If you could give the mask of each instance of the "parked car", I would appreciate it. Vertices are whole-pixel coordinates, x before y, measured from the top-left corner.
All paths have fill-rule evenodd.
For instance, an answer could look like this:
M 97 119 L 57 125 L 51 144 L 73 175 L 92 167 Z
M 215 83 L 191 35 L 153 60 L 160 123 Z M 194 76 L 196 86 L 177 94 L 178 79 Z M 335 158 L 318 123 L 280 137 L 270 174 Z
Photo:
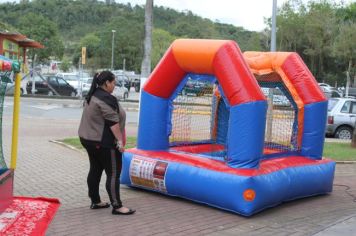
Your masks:
M 116 85 L 112 94 L 113 95 L 119 99 L 123 99 L 125 100 L 128 98 L 129 94 L 129 92 L 127 88 L 123 86 L 124 82 L 120 80 L 116 80 Z M 85 84 L 85 86 L 83 86 L 82 96 L 84 97 L 87 96 L 88 93 L 90 89 L 91 85 L 93 79 L 89 79 Z
M 327 121 L 326 134 L 331 136 L 335 136 L 336 138 L 345 139 L 351 139 L 352 137 L 353 129 L 355 128 L 356 116 L 356 99 L 350 98 L 333 98 L 329 99 L 328 108 L 328 117 Z
M 189 79 L 186 83 L 181 92 L 181 93 L 183 96 L 187 95 L 202 96 L 206 93 L 207 85 L 203 82 L 196 80 L 191 80 Z
M 14 95 L 14 92 L 15 84 L 13 80 L 13 74 L 11 74 L 9 78 L 10 80 L 8 84 L 7 85 L 5 93 L 7 95 Z M 28 80 L 26 76 L 25 76 L 21 78 L 20 89 L 20 95 L 24 95 L 22 94 L 26 93 L 26 86 L 27 80 Z
M 325 95 L 328 99 L 331 98 L 338 98 L 343 97 L 342 91 L 341 93 L 338 89 L 333 88 L 329 88 L 327 91 L 323 91 Z
M 56 76 L 59 77 L 63 79 L 73 87 L 78 90 L 80 82 L 80 76 L 79 78 L 78 74 L 74 73 L 57 73 Z
M 93 79 L 91 78 L 86 79 L 88 80 L 83 81 L 82 90 L 82 96 L 85 97 L 88 93 L 90 89 Z
M 33 78 L 35 82 L 35 94 L 43 94 L 51 96 L 56 95 L 68 96 L 72 96 L 73 97 L 77 95 L 77 90 L 74 88 L 68 83 L 63 79 L 61 77 L 53 76 L 45 76 L 35 75 Z M 27 81 L 26 89 L 28 94 L 32 94 L 32 80 Z
M 267 97 L 265 98 L 269 98 L 270 94 L 270 92 L 273 92 L 273 97 L 272 101 L 273 105 L 280 106 L 289 106 L 291 105 L 290 102 L 283 92 L 280 89 L 276 88 L 270 88 L 262 87 L 261 89 L 264 94 Z
M 140 82 L 140 78 L 136 78 L 131 82 L 131 86 L 135 88 L 135 92 L 139 92 L 140 90 L 140 85 L 141 87 Z
M 116 85 L 112 94 L 112 96 L 113 94 L 116 98 L 125 100 L 127 99 L 129 95 L 129 91 L 128 91 L 127 87 L 124 86 L 124 84 L 125 82 L 121 80 L 116 80 Z
M 9 83 L 8 83 L 6 88 L 5 95 L 14 95 L 15 83 L 13 82 Z M 24 90 L 21 86 L 20 88 L 20 95 L 23 95 L 24 94 Z
M 326 83 L 318 83 L 318 85 L 319 85 L 323 92 L 329 92 L 335 87 L 333 87 L 330 85 Z
M 121 82 L 125 88 L 127 88 L 128 91 L 130 91 L 131 86 L 131 82 L 128 76 L 127 76 L 123 74 L 118 74 L 120 75 L 116 75 L 116 79 L 119 81 L 123 81 Z

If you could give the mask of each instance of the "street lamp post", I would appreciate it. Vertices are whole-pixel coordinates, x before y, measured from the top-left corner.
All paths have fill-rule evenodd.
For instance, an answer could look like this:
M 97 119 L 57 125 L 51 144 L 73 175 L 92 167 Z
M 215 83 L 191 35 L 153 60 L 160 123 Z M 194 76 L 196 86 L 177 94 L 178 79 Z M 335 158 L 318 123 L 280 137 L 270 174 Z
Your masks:
M 267 119 L 267 129 L 266 133 L 267 141 L 270 142 L 272 141 L 272 136 L 273 118 L 272 120 L 273 114 L 273 103 L 274 93 L 273 89 L 270 88 L 268 93 L 268 100 Z M 270 51 L 275 53 L 276 49 L 276 22 L 277 4 L 277 0 L 273 0 L 272 11 L 272 18 L 271 37 L 271 46 Z
M 111 66 L 111 70 L 115 69 L 114 68 L 114 36 L 116 31 L 114 30 L 112 30 L 112 51 Z
M 275 52 L 276 50 L 276 22 L 277 6 L 277 0 L 273 0 L 272 15 L 272 20 L 271 37 L 271 52 Z

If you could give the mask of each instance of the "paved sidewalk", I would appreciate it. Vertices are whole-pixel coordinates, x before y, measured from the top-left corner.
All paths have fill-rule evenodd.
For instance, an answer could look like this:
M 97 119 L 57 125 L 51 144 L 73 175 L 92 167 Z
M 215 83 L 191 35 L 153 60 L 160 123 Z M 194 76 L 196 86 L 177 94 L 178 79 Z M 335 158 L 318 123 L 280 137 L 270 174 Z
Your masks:
M 319 235 L 356 235 L 356 199 L 356 164 L 338 164 L 334 184 L 334 191 L 329 195 L 308 198 L 291 202 L 269 209 L 249 218 L 244 217 L 190 201 L 141 190 L 128 188 L 122 185 L 121 193 L 124 204 L 137 210 L 137 214 L 130 216 L 112 216 L 110 209 L 90 210 L 87 196 L 86 177 L 88 169 L 88 161 L 85 153 L 69 149 L 48 141 L 77 135 L 78 120 L 68 120 L 21 118 L 20 123 L 19 155 L 17 169 L 15 173 L 15 195 L 55 197 L 60 199 L 62 204 L 56 216 L 48 229 L 47 235 L 162 235 L 262 235 Z M 6 158 L 10 156 L 11 119 L 4 116 L 4 146 Z M 101 192 L 104 202 L 108 200 L 102 180 Z M 135 127 L 129 125 L 128 130 L 129 135 L 137 133 Z

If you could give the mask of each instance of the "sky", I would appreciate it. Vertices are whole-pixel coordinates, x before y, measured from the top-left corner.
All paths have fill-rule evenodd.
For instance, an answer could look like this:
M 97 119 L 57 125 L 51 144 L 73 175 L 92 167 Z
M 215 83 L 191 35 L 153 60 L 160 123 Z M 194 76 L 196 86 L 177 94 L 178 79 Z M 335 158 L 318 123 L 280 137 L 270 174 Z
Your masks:
M 265 28 L 264 21 L 264 17 L 271 17 L 272 13 L 272 4 L 273 0 L 154 0 L 154 6 L 165 6 L 180 11 L 190 10 L 195 14 L 213 21 L 218 21 L 222 23 L 229 23 L 236 26 L 240 26 L 246 29 L 256 31 L 260 31 Z M 116 2 L 125 3 L 129 2 L 133 5 L 136 4 L 141 5 L 145 4 L 145 0 L 133 0 L 129 1 L 123 0 L 116 0 Z M 282 3 L 288 0 L 276 0 L 279 7 Z
M 154 5 L 168 7 L 176 10 L 180 12 L 188 10 L 192 11 L 195 14 L 202 17 L 207 18 L 213 21 L 218 21 L 222 23 L 227 23 L 253 31 L 261 31 L 265 28 L 264 19 L 272 16 L 272 4 L 273 0 L 154 0 Z M 144 5 L 146 1 L 144 0 L 115 0 L 115 2 L 122 3 L 131 3 L 131 5 Z M 356 0 L 336 0 L 336 2 L 342 1 L 346 3 L 356 2 Z M 0 3 L 7 2 L 19 2 L 19 0 L 0 0 Z M 280 6 L 288 0 L 277 0 L 277 5 Z M 302 1 L 307 2 L 307 0 Z
M 165 6 L 180 11 L 190 10 L 195 14 L 205 18 L 208 18 L 213 21 L 218 21 L 222 23 L 229 23 L 239 27 L 254 31 L 262 31 L 266 26 L 264 23 L 264 18 L 268 18 L 272 16 L 272 6 L 273 0 L 154 0 L 154 6 Z M 137 4 L 140 5 L 144 5 L 146 1 L 144 0 L 116 0 L 116 2 L 125 3 L 129 2 L 133 5 Z M 288 0 L 277 0 L 277 6 L 279 7 Z M 344 0 L 342 1 L 348 3 L 355 2 L 356 0 Z M 336 2 L 340 2 L 341 0 L 336 0 Z M 303 0 L 304 2 L 308 2 L 307 0 Z

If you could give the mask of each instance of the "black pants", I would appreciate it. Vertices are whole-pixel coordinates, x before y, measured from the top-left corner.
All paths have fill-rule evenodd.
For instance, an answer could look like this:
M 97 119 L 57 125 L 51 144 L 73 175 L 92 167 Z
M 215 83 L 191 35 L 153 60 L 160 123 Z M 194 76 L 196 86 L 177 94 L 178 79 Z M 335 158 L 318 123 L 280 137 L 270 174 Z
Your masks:
M 122 207 L 122 203 L 120 197 L 120 177 L 122 165 L 122 154 L 116 149 L 105 148 L 93 145 L 89 145 L 82 143 L 87 151 L 89 158 L 90 164 L 90 168 L 87 179 L 88 189 L 88 193 L 89 197 L 93 203 L 100 203 L 101 201 L 99 193 L 99 187 L 102 174 L 104 169 L 107 177 L 106 182 L 106 189 L 108 193 L 110 200 L 111 204 L 114 208 L 118 208 Z

